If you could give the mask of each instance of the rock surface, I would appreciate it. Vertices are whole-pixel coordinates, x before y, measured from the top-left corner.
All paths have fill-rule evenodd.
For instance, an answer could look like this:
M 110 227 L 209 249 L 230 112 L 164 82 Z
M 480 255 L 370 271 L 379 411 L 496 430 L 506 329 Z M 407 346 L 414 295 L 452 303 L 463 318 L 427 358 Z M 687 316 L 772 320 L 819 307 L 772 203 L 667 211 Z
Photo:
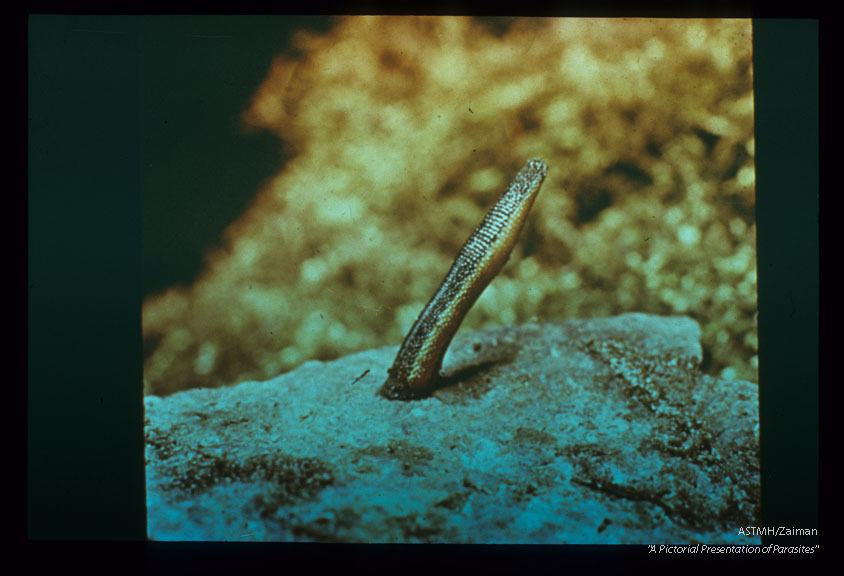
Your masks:
M 759 543 L 738 534 L 738 527 L 759 522 L 758 387 L 750 382 L 716 379 L 701 373 L 700 328 L 691 318 L 631 315 L 458 334 L 446 358 L 445 371 L 453 380 L 429 398 L 412 402 L 390 401 L 376 394 L 397 351 L 395 347 L 366 351 L 328 363 L 312 362 L 267 382 L 249 382 L 228 388 L 195 390 L 145 399 L 148 533 L 155 540 L 248 540 L 382 542 L 525 543 Z

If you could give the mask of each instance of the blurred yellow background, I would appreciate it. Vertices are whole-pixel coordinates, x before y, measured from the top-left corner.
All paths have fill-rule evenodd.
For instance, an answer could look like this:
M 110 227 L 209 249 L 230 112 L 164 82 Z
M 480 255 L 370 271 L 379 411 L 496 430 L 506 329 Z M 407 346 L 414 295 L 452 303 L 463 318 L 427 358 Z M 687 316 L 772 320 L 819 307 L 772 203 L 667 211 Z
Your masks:
M 243 117 L 250 126 L 275 132 L 293 157 L 257 195 L 251 206 L 227 230 L 221 248 L 192 287 L 174 287 L 144 301 L 145 393 L 157 394 L 271 378 L 310 359 L 332 359 L 362 349 L 399 344 L 474 228 L 527 158 L 540 157 L 549 164 L 548 176 L 510 261 L 470 311 L 461 330 L 537 321 L 550 322 L 635 311 L 694 317 L 703 329 L 705 371 L 756 382 L 756 317 L 755 194 L 751 30 L 750 20 L 680 20 L 476 19 L 460 17 L 347 17 L 326 34 L 300 33 L 294 40 L 300 55 L 278 57 Z

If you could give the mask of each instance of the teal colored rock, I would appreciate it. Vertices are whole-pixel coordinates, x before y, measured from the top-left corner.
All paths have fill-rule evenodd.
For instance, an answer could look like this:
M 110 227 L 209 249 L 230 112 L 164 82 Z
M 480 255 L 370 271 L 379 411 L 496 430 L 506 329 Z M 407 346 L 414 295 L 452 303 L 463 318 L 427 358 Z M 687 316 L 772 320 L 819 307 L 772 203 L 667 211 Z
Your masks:
M 310 362 L 273 380 L 145 398 L 148 535 L 157 540 L 604 544 L 715 543 L 758 544 L 760 540 L 738 534 L 740 526 L 759 525 L 758 394 L 756 384 L 712 378 L 700 372 L 700 327 L 690 318 L 632 314 L 611 318 L 527 325 L 457 335 L 446 358 L 444 386 L 429 398 L 410 402 L 390 401 L 376 394 L 398 348 L 370 350 L 327 363 Z

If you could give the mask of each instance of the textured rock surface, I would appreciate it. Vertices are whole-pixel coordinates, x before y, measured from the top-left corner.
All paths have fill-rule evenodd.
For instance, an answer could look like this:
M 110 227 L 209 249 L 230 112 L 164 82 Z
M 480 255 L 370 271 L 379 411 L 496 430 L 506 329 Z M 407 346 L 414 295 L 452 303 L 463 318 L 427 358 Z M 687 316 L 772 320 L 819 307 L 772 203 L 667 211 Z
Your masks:
M 328 363 L 312 362 L 270 381 L 146 398 L 146 442 L 149 537 L 162 540 L 299 540 L 376 542 L 578 543 L 759 542 L 737 535 L 738 527 L 757 522 L 759 494 L 757 386 L 748 382 L 717 379 L 701 374 L 700 328 L 692 319 L 631 314 L 612 318 L 516 327 L 458 335 L 446 359 L 446 371 L 457 376 L 430 398 L 411 402 L 388 401 L 376 394 L 396 353 L 396 347 L 366 351 Z

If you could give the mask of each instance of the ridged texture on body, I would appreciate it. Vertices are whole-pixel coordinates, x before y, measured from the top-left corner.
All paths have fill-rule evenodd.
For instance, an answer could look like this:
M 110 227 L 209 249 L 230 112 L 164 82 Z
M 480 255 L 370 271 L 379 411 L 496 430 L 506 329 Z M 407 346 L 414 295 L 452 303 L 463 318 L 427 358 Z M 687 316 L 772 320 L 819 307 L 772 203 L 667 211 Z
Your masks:
M 435 387 L 445 352 L 467 312 L 486 287 L 506 263 L 546 175 L 547 167 L 541 160 L 533 159 L 527 162 L 496 204 L 492 207 L 464 245 L 436 293 L 425 307 L 405 338 L 380 393 L 389 399 L 410 399 L 427 395 Z

